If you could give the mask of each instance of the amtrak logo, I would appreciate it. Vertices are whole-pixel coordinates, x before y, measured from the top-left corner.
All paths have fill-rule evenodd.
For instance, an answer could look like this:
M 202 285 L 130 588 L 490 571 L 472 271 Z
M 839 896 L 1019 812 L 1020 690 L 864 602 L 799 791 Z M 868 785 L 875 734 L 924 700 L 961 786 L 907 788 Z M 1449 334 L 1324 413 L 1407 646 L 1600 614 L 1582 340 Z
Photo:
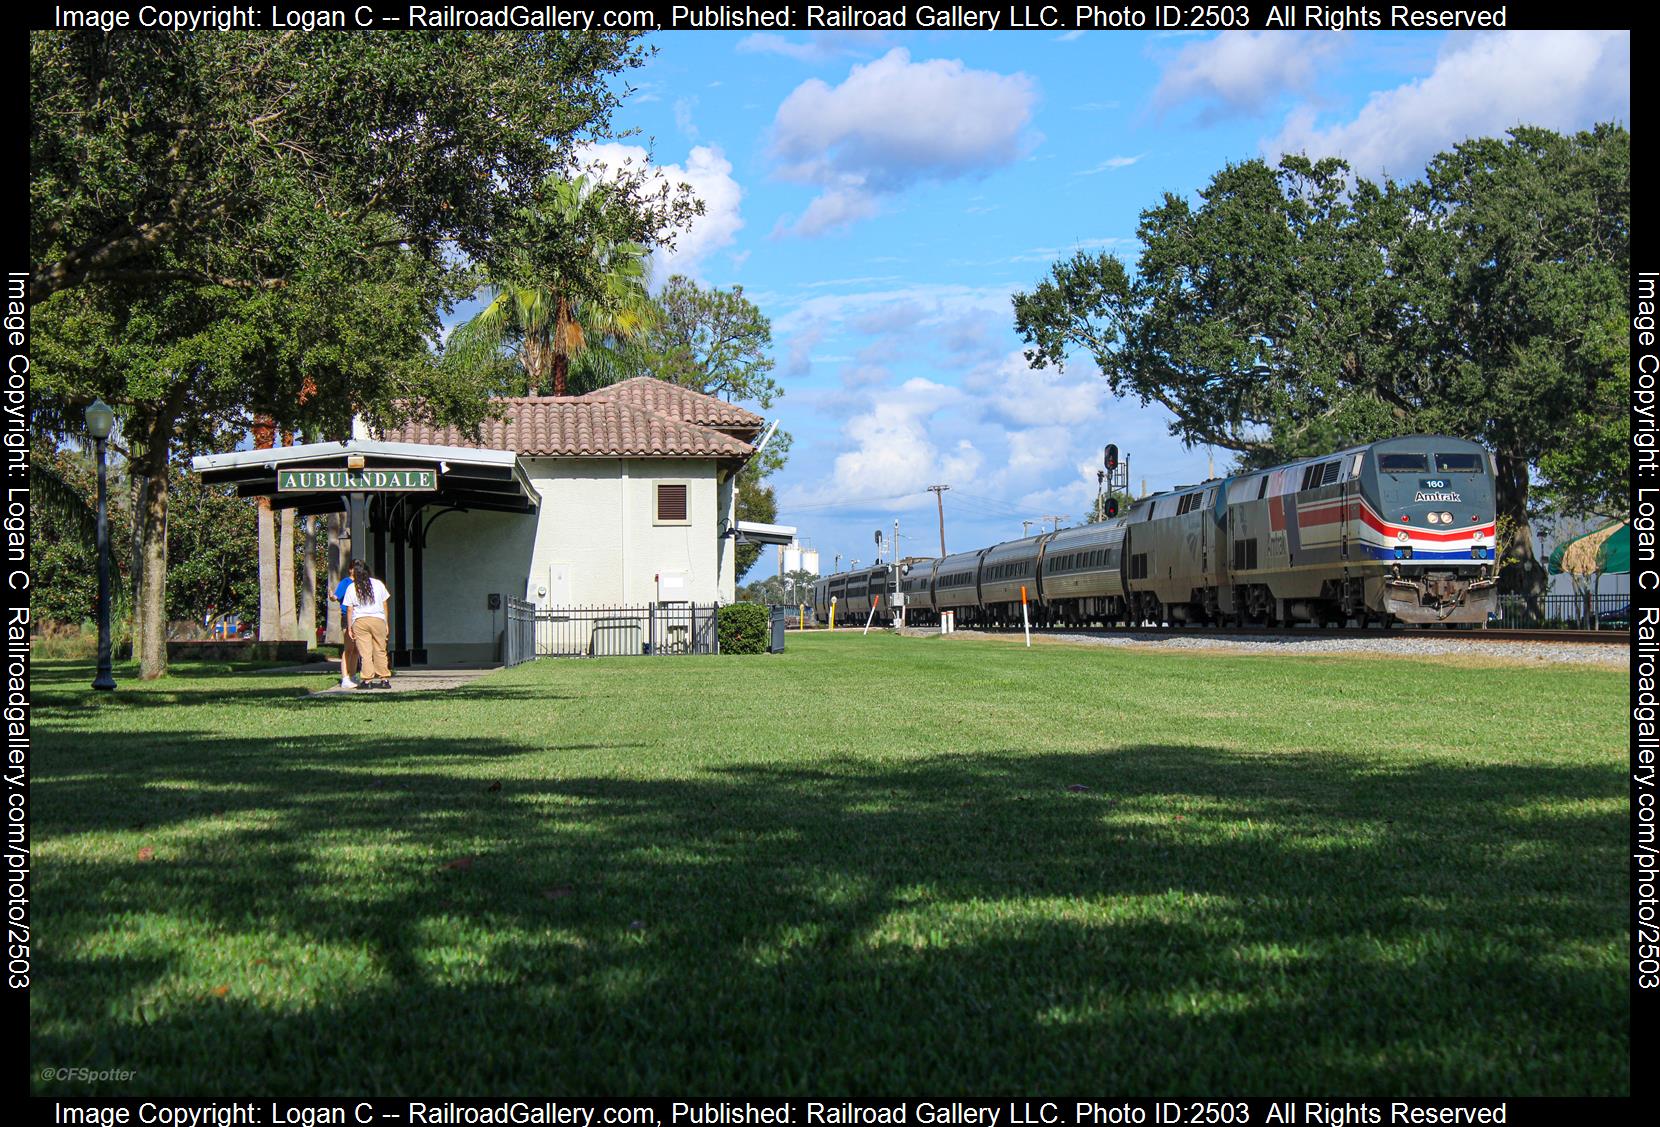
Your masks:
M 1445 490 L 1441 491 L 1435 491 L 1419 490 L 1414 494 L 1414 503 L 1425 502 L 1448 502 L 1457 503 L 1461 501 L 1461 495 L 1457 492 Z

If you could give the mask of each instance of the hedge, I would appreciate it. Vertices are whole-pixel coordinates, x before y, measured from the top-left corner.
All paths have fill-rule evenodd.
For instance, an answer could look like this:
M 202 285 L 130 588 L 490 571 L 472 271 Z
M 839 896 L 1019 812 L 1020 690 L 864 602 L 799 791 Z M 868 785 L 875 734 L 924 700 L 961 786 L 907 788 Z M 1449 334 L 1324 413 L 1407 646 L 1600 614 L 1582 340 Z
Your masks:
M 767 652 L 770 632 L 770 609 L 765 605 L 753 603 L 735 603 L 719 607 L 717 624 L 720 652 L 724 654 L 755 654 Z

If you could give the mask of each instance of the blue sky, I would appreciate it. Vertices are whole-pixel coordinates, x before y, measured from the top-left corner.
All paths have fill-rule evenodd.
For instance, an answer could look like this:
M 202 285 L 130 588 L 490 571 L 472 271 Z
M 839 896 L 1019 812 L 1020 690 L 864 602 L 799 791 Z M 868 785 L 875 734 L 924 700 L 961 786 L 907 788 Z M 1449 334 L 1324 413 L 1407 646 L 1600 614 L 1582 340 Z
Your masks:
M 1059 513 L 1075 524 L 1091 504 L 1102 444 L 1113 440 L 1131 456 L 1133 481 L 1157 490 L 1205 477 L 1209 452 L 1172 440 L 1164 411 L 1114 399 L 1083 357 L 1060 373 L 1028 371 L 1012 328 L 1009 295 L 1036 283 L 1055 259 L 1080 248 L 1108 250 L 1134 264 L 1138 215 L 1168 192 L 1191 196 L 1226 162 L 1293 151 L 1345 156 L 1364 175 L 1416 176 L 1429 156 L 1466 137 L 1497 134 L 1521 122 L 1572 131 L 1610 118 L 1630 125 L 1629 32 L 1389 33 L 1364 31 L 1203 35 L 1140 33 L 662 33 L 617 121 L 668 175 L 690 181 L 708 208 L 656 270 L 685 272 L 712 286 L 740 285 L 772 320 L 781 398 L 768 413 L 796 436 L 789 466 L 776 477 L 782 522 L 796 525 L 829 570 L 834 554 L 870 561 L 874 529 L 899 521 L 906 554 L 938 551 L 933 482 L 946 483 L 946 545 L 953 552 L 1020 535 L 1023 520 Z

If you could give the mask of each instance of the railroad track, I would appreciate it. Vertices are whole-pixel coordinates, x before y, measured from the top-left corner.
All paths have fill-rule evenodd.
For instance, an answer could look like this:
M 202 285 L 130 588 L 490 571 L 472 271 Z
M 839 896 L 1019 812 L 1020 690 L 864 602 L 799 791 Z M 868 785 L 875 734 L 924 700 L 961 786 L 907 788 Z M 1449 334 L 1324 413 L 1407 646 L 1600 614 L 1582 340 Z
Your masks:
M 1579 643 L 1630 646 L 1630 635 L 1628 630 L 1585 630 L 1482 628 L 1394 627 L 1386 629 L 1299 627 L 1242 627 L 1146 626 L 1110 628 L 1091 627 L 1033 626 L 1032 633 L 1042 635 L 1065 633 L 1091 636 L 1168 638 L 1173 637 L 1263 639 L 1273 638 L 1330 639 L 1342 638 L 1463 641 L 1468 642 L 1495 641 Z M 960 627 L 964 631 L 992 634 L 1021 634 L 1021 626 Z M 929 632 L 932 627 L 922 626 L 911 628 Z

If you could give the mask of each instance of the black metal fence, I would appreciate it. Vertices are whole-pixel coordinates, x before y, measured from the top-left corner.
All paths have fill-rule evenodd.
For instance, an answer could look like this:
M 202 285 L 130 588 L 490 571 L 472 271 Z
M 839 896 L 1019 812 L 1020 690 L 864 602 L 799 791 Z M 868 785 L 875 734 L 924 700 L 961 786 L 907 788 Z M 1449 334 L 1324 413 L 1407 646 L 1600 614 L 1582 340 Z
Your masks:
M 1498 613 L 1487 624 L 1495 628 L 1530 629 L 1628 629 L 1630 624 L 1630 596 L 1626 594 L 1571 594 L 1530 597 L 1522 595 L 1500 595 Z
M 504 666 L 511 667 L 536 657 L 535 641 L 536 608 L 533 602 L 507 597 L 504 601 L 506 615 L 502 649 Z
M 688 654 L 715 654 L 719 652 L 715 604 L 666 603 L 641 606 L 597 606 L 542 608 L 535 611 L 534 654 L 538 657 L 662 656 Z

